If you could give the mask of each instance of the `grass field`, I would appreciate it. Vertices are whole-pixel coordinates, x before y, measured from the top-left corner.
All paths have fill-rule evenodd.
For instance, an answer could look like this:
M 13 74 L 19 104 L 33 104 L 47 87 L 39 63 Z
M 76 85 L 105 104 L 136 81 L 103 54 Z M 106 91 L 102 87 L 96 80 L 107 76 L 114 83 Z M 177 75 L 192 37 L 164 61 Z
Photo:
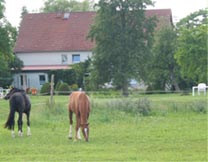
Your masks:
M 31 126 L 32 136 L 26 137 L 26 120 L 24 115 L 24 137 L 17 137 L 17 124 L 15 127 L 16 135 L 15 139 L 11 137 L 11 132 L 3 128 L 9 112 L 9 108 L 8 101 L 0 100 L 0 161 L 72 161 L 76 162 L 95 161 L 170 161 L 208 161 L 207 152 L 207 97 L 203 96 L 182 96 L 178 94 L 162 94 L 160 95 L 141 95 L 131 98 L 98 98 L 95 96 L 91 97 L 92 109 L 89 120 L 90 124 L 90 138 L 88 143 L 83 140 L 77 142 L 68 139 L 68 132 L 69 124 L 67 108 L 68 100 L 68 96 L 54 96 L 55 104 L 54 108 L 49 108 L 48 103 L 49 96 L 31 96 L 32 105 L 31 118 Z M 146 110 L 144 107 L 149 107 L 151 111 L 146 114 L 141 114 Z M 138 110 L 134 106 L 144 108 L 142 111 Z

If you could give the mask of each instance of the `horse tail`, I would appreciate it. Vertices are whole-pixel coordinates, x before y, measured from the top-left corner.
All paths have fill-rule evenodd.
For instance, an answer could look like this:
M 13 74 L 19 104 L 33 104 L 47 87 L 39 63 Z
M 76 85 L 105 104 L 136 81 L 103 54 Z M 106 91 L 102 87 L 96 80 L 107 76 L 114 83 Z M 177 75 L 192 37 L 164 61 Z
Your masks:
M 7 120 L 4 126 L 4 128 L 7 128 L 11 130 L 14 124 L 14 121 L 15 111 L 13 107 L 11 107 L 10 110 L 10 112 Z
M 88 96 L 86 94 L 82 93 L 83 94 L 80 94 L 79 98 L 80 102 L 79 103 L 79 110 L 80 112 L 82 117 L 81 118 L 81 124 L 88 124 L 87 121 L 89 116 L 90 110 L 90 104 Z

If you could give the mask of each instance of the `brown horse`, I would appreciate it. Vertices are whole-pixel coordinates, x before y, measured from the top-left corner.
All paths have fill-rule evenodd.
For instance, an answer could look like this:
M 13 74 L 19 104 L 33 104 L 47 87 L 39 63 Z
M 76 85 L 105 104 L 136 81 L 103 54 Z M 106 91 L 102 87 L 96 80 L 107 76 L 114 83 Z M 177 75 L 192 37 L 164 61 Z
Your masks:
M 90 103 L 89 98 L 84 92 L 76 91 L 71 94 L 69 98 L 70 99 L 68 108 L 69 112 L 70 125 L 69 132 L 69 137 L 71 140 L 72 136 L 72 125 L 73 123 L 72 116 L 74 112 L 76 116 L 76 126 L 75 130 L 76 130 L 75 140 L 81 139 L 80 132 L 79 134 L 80 127 L 82 128 L 82 132 L 86 142 L 87 140 L 88 142 L 89 134 L 89 129 L 88 124 L 89 126 L 88 119 L 90 111 Z

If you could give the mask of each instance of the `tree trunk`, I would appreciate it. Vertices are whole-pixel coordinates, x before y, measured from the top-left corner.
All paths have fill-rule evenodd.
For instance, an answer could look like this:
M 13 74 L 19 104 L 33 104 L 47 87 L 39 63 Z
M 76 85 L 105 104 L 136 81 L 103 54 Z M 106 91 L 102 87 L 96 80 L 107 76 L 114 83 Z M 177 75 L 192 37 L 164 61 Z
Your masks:
M 122 89 L 122 95 L 126 97 L 128 97 L 129 94 L 128 89 L 128 84 L 123 84 Z
M 174 72 L 171 71 L 171 80 L 172 84 L 174 87 L 176 91 L 180 91 L 180 88 L 177 82 L 175 77 Z

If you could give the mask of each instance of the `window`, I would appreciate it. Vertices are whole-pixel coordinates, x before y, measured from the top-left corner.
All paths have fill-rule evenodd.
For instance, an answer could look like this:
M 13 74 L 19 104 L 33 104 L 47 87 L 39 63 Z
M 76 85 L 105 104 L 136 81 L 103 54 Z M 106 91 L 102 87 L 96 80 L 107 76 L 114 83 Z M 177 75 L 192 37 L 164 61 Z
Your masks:
M 43 85 L 45 83 L 46 79 L 45 75 L 39 75 L 39 79 L 40 85 Z
M 80 55 L 79 54 L 75 54 L 73 55 L 72 56 L 72 63 L 79 63 L 80 61 Z
M 62 55 L 62 64 L 67 64 L 68 60 L 67 55 Z

